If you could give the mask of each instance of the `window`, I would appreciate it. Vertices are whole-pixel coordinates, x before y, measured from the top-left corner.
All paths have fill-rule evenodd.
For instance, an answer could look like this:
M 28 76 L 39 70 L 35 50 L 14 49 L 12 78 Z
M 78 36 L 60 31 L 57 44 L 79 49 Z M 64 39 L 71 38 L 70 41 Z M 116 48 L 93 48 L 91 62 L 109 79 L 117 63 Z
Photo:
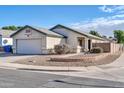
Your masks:
M 26 30 L 26 33 L 31 33 L 31 31 L 30 30 Z
M 26 35 L 31 35 L 32 34 L 32 30 L 30 29 L 26 29 L 25 32 Z

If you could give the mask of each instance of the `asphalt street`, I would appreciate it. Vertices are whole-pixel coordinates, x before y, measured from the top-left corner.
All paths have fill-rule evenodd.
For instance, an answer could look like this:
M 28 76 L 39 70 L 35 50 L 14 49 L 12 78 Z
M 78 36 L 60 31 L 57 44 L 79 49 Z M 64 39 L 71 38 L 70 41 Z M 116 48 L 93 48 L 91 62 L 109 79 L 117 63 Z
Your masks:
M 6 69 L 0 68 L 0 88 L 88 88 L 86 87 L 91 88 L 97 87 L 100 88 L 117 88 L 124 87 L 124 81 L 123 83 L 121 82 L 111 81 L 107 80 L 97 79 L 82 77 L 77 77 L 67 76 L 61 75 L 49 74 L 42 72 L 33 71 L 19 70 Z

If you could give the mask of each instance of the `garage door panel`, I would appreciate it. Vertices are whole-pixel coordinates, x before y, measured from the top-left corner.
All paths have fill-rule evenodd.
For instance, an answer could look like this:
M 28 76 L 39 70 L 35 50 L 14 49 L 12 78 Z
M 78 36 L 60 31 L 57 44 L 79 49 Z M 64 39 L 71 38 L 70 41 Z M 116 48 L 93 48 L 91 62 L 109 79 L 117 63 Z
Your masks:
M 42 50 L 41 52 L 41 39 L 37 39 L 33 40 L 17 40 L 17 53 L 20 54 L 41 54 Z

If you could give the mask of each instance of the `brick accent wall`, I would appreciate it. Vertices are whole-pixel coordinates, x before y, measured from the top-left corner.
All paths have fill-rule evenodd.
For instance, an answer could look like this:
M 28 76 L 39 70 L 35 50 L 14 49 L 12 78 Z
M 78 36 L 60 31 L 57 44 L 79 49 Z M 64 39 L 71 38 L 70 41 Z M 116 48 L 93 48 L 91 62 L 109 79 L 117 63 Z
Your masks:
M 109 53 L 107 52 L 113 53 L 117 52 L 122 51 L 124 50 L 124 48 L 123 44 L 109 43 L 92 43 L 92 47 L 101 47 L 105 53 Z
M 110 52 L 111 50 L 111 44 L 109 43 L 92 43 L 92 47 L 101 47 L 103 50 L 103 52 Z

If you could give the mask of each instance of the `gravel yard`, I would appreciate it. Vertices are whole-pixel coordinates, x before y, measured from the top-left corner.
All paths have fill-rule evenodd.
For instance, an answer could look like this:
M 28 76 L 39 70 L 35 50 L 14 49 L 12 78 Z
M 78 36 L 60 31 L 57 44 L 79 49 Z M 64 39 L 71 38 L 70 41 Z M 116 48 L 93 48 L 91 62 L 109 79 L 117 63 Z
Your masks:
M 50 61 L 51 58 L 58 57 L 57 55 L 40 55 L 33 57 L 28 58 L 19 60 L 17 61 L 15 61 L 15 63 L 24 64 L 31 65 L 46 66 L 92 66 L 106 64 L 110 63 L 117 59 L 121 54 L 119 53 L 115 53 L 117 54 L 112 54 L 102 58 L 94 62 L 90 61 L 86 62 L 87 61 L 73 62 L 62 62 Z M 76 58 L 80 58 L 84 57 L 84 56 L 84 55 L 75 55 L 76 56 L 65 57 L 68 58 L 74 58 L 72 59 Z M 97 55 L 96 54 L 92 55 L 90 54 L 88 54 L 86 55 L 85 56 L 90 57 L 92 57 L 96 56 L 97 58 Z

